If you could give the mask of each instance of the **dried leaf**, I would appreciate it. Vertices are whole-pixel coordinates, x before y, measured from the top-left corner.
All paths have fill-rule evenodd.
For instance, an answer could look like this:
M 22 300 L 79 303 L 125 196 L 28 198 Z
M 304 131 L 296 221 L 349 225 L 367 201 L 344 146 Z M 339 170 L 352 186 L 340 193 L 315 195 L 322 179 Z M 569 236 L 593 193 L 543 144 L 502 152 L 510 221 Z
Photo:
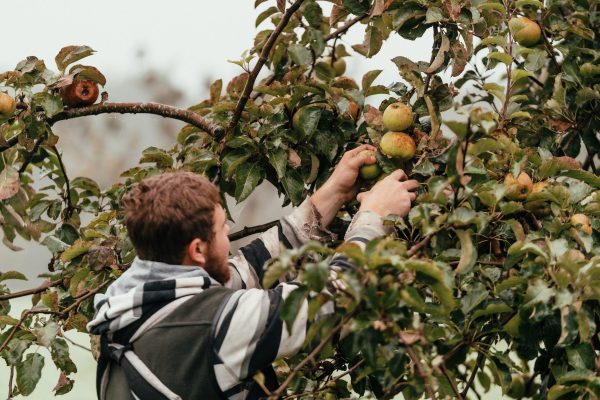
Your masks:
M 363 116 L 366 123 L 372 128 L 380 130 L 384 130 L 383 117 L 383 113 L 376 108 L 369 105 L 366 105 L 363 112 Z
M 459 41 L 455 41 L 452 45 L 451 49 L 452 55 L 452 72 L 451 76 L 455 77 L 461 74 L 464 70 L 467 64 L 468 54 L 467 50 L 463 44 Z
M 433 74 L 439 72 L 445 65 L 445 58 L 446 52 L 450 51 L 450 42 L 447 36 L 444 35 L 439 49 L 433 61 L 429 67 L 426 71 L 427 74 Z
M 0 200 L 4 200 L 9 198 L 13 196 L 18 193 L 20 187 L 19 174 L 15 169 L 7 165 L 4 170 L 0 171 Z

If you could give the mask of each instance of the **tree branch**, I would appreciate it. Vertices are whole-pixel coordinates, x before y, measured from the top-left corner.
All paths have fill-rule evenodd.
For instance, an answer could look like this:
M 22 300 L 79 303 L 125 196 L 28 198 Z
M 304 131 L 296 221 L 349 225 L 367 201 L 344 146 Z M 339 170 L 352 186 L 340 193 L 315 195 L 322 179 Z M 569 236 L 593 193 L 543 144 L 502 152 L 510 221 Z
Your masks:
M 426 373 L 423 369 L 421 364 L 414 350 L 411 346 L 406 346 L 407 352 L 413 363 L 419 375 L 424 381 L 425 388 L 428 395 L 430 399 L 435 400 L 436 398 L 435 393 L 429 381 L 430 379 L 430 375 Z
M 350 20 L 347 22 L 341 27 L 335 31 L 326 36 L 325 36 L 324 40 L 327 41 L 331 40 L 332 38 L 336 38 L 342 35 L 348 31 L 351 27 L 360 21 L 368 16 L 368 14 L 363 14 L 363 15 L 355 17 L 356 18 Z
M 43 292 L 44 291 L 51 287 L 59 285 L 61 282 L 60 280 L 52 282 L 48 280 L 41 285 L 35 288 L 25 290 L 8 294 L 0 295 L 0 301 L 2 301 L 26 296 Z
M 274 45 L 276 40 L 287 25 L 291 17 L 298 9 L 304 0 L 296 0 L 285 12 L 282 18 L 276 28 L 271 34 L 262 50 L 256 65 L 248 77 L 247 81 L 242 94 L 237 104 L 228 128 L 229 131 L 233 130 L 237 125 L 241 117 L 241 115 L 253 89 L 254 83 L 257 78 L 260 71 L 266 62 L 271 50 Z
M 355 313 L 350 313 L 344 317 L 340 323 L 330 331 L 326 337 L 314 348 L 312 352 L 297 365 L 291 372 L 285 380 L 278 388 L 269 398 L 274 400 L 279 399 L 283 392 L 288 386 L 291 382 L 293 378 L 299 370 L 303 368 L 309 361 L 314 360 L 314 358 L 333 337 L 354 314 Z
M 66 171 L 62 158 L 56 146 L 52 146 L 52 149 L 56 155 L 58 159 L 60 168 L 64 178 L 66 187 L 66 192 L 63 197 L 67 205 L 66 217 L 69 218 L 75 209 L 75 207 L 72 202 L 71 194 L 70 189 L 70 182 L 68 177 Z
M 65 319 L 67 317 L 69 312 L 73 310 L 77 310 L 77 309 L 81 303 L 98 292 L 105 286 L 112 281 L 108 280 L 103 282 L 100 285 L 93 289 L 89 290 L 79 297 L 77 299 L 73 304 L 63 310 L 61 313 Z
M 407 252 L 407 257 L 411 257 L 417 253 L 420 249 L 427 245 L 433 236 L 433 235 L 438 232 L 435 232 L 428 235 L 422 240 L 411 247 Z
M 15 146 L 18 142 L 18 135 L 17 135 L 5 141 L 7 143 L 0 143 L 0 153 L 4 152 L 4 151 L 9 149 Z
M 441 372 L 446 378 L 456 396 L 457 399 L 462 400 L 463 400 L 463 397 L 459 391 L 454 381 L 450 376 L 446 369 L 444 364 L 441 364 L 439 368 Z
M 260 225 L 249 227 L 245 227 L 241 230 L 228 235 L 230 241 L 234 241 L 239 240 L 243 238 L 257 233 L 261 233 L 269 229 L 277 224 L 279 220 L 275 220 L 270 222 Z
M 218 139 L 224 135 L 224 128 L 217 125 L 196 113 L 191 111 L 163 104 L 151 102 L 143 103 L 113 103 L 105 102 L 85 107 L 68 109 L 56 115 L 47 121 L 51 125 L 56 122 L 85 116 L 96 115 L 108 113 L 135 114 L 153 114 L 168 118 L 180 120 L 197 127 L 207 132 Z
M 33 157 L 38 150 L 42 142 L 46 139 L 45 135 L 43 135 L 43 136 L 37 139 L 31 152 L 28 152 L 26 157 L 18 172 L 21 174 L 25 171 L 33 158 Z

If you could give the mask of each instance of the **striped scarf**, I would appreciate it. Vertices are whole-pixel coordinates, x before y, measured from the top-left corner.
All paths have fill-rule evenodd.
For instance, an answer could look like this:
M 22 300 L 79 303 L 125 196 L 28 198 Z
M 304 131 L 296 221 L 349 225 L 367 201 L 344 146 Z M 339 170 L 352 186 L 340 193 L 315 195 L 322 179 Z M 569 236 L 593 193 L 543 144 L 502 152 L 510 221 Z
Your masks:
M 145 312 L 152 309 L 161 304 L 165 304 L 176 299 L 197 294 L 212 286 L 221 286 L 218 282 L 211 278 L 205 270 L 199 267 L 176 265 L 171 265 L 159 262 L 147 261 L 136 258 L 130 268 L 109 286 L 105 294 L 97 294 L 94 299 L 95 316 L 87 325 L 87 329 L 90 333 L 98 335 L 106 333 L 113 333 L 136 322 L 141 319 Z

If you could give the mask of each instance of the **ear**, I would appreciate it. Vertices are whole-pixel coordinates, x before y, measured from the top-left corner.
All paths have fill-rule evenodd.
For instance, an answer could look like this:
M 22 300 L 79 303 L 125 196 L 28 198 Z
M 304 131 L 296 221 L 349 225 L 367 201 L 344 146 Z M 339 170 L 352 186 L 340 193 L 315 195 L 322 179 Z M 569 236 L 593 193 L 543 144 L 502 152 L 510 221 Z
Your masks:
M 206 243 L 199 238 L 195 238 L 186 246 L 185 251 L 185 255 L 183 261 L 183 265 L 194 265 L 203 267 L 206 264 L 208 247 Z

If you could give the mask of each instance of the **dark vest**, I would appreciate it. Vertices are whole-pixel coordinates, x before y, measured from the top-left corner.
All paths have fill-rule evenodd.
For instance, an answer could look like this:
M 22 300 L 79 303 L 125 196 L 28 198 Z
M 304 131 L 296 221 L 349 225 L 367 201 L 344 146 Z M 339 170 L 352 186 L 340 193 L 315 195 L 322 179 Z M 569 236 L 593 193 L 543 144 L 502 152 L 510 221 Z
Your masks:
M 142 334 L 133 344 L 133 351 L 164 385 L 183 399 L 226 399 L 227 397 L 220 391 L 214 375 L 213 365 L 219 362 L 218 357 L 213 348 L 211 329 L 221 307 L 235 290 L 220 287 L 215 287 L 193 296 L 175 309 L 161 321 Z M 106 368 L 110 368 L 108 372 L 108 382 L 105 386 L 105 400 L 135 400 L 130 391 L 130 386 L 121 365 L 107 356 L 107 338 L 103 338 L 104 344 L 101 348 L 101 358 L 99 362 L 97 381 L 98 397 L 102 388 L 102 376 Z M 256 385 L 249 381 L 250 393 L 247 398 L 259 398 L 265 395 Z M 270 380 L 268 387 L 272 389 L 277 387 L 273 369 L 269 368 L 266 373 Z M 114 336 L 114 342 L 119 343 L 119 333 Z M 153 400 L 147 397 L 140 400 Z

